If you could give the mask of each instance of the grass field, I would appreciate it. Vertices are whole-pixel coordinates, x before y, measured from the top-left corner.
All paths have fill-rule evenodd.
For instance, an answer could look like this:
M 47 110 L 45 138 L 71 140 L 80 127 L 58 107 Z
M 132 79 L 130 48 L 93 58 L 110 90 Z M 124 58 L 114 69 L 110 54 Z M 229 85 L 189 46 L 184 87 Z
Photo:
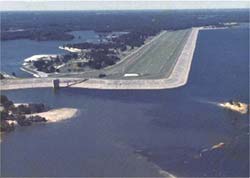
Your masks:
M 140 74 L 140 76 L 156 77 L 162 75 L 166 76 L 169 72 L 170 74 L 172 70 L 184 45 L 185 40 L 189 33 L 189 30 L 180 30 L 182 31 L 168 32 L 165 34 L 158 40 L 156 45 L 154 45 L 135 61 L 136 62 L 126 68 L 125 73 L 136 73 Z
M 187 30 L 182 30 L 165 32 L 158 38 L 153 42 L 147 46 L 141 49 L 133 55 L 122 62 L 118 64 L 113 66 L 105 71 L 106 70 L 102 71 L 109 74 L 113 78 L 122 78 L 125 73 L 136 73 L 140 75 L 136 78 L 160 78 L 168 76 L 171 72 L 183 48 L 191 30 L 192 29 Z M 134 78 L 136 77 L 132 77 L 130 78 Z

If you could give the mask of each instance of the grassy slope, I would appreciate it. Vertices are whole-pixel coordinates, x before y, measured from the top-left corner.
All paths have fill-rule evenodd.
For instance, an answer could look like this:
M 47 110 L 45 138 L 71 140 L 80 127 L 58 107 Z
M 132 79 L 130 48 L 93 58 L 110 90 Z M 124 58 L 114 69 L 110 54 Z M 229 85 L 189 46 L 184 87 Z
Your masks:
M 171 32 L 167 32 L 163 37 L 158 40 L 157 45 L 152 46 L 152 47 L 143 54 L 136 62 L 129 66 L 125 72 L 126 73 L 139 73 L 146 76 L 150 77 L 162 75 L 166 76 L 167 75 L 171 72 L 174 66 L 183 47 L 190 30 L 181 30 L 179 31 Z

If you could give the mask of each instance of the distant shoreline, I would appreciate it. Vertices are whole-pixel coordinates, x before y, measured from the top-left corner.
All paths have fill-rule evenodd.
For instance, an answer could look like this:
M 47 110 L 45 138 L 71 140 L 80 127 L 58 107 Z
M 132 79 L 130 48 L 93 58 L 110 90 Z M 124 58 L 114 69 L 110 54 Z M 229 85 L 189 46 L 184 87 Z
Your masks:
M 59 78 L 61 87 L 81 88 L 96 89 L 118 90 L 135 89 L 133 90 L 152 89 L 165 89 L 176 88 L 184 85 L 187 83 L 189 74 L 191 67 L 193 56 L 195 50 L 197 38 L 199 31 L 203 28 L 193 28 L 176 63 L 171 73 L 167 78 L 155 79 L 107 79 L 91 78 L 86 81 L 82 82 L 76 82 L 84 79 L 80 78 Z M 43 78 L 27 79 L 5 80 L 0 80 L 1 86 L 1 90 L 8 90 L 30 88 L 37 88 L 52 87 L 52 81 L 57 78 Z M 68 86 L 67 84 L 71 81 L 75 81 L 76 84 Z

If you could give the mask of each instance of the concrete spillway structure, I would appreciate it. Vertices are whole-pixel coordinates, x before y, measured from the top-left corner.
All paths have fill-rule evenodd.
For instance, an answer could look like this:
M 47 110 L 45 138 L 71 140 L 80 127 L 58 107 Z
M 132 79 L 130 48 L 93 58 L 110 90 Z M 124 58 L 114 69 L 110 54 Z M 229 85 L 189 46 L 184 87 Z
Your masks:
M 176 88 L 184 85 L 187 83 L 189 74 L 191 67 L 193 56 L 195 49 L 197 39 L 200 28 L 193 28 L 175 65 L 171 73 L 168 77 L 159 79 L 101 79 L 95 78 L 82 81 L 84 79 L 74 78 L 60 78 L 60 87 L 84 88 L 101 89 L 119 89 L 123 90 L 128 89 L 163 89 Z M 0 80 L 1 90 L 21 89 L 28 88 L 34 88 L 53 87 L 53 81 L 56 78 L 34 78 L 30 79 Z M 70 82 L 73 82 L 74 84 L 69 85 Z

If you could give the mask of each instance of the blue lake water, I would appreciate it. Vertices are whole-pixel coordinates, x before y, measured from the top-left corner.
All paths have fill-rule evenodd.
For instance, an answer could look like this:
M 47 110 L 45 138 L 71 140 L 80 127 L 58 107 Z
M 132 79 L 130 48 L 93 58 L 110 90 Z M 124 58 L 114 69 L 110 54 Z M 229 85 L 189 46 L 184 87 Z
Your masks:
M 16 102 L 32 102 L 37 103 L 41 102 L 55 108 L 66 107 L 74 107 L 80 110 L 79 115 L 75 118 L 61 123 L 36 125 L 31 127 L 23 127 L 5 135 L 1 144 L 1 172 L 3 176 L 71 176 L 149 176 L 153 177 L 160 176 L 161 169 L 178 176 L 215 176 L 232 177 L 249 176 L 249 120 L 248 115 L 243 115 L 220 108 L 213 103 L 226 101 L 233 99 L 249 103 L 249 28 L 235 28 L 231 29 L 200 31 L 193 61 L 189 80 L 186 86 L 176 89 L 148 91 L 118 91 L 75 89 L 62 89 L 55 93 L 50 89 L 30 89 L 2 92 Z M 210 151 L 200 154 L 202 149 L 209 148 L 221 142 L 226 143 L 224 148 Z M 8 53 L 12 52 L 13 47 L 8 49 Z

